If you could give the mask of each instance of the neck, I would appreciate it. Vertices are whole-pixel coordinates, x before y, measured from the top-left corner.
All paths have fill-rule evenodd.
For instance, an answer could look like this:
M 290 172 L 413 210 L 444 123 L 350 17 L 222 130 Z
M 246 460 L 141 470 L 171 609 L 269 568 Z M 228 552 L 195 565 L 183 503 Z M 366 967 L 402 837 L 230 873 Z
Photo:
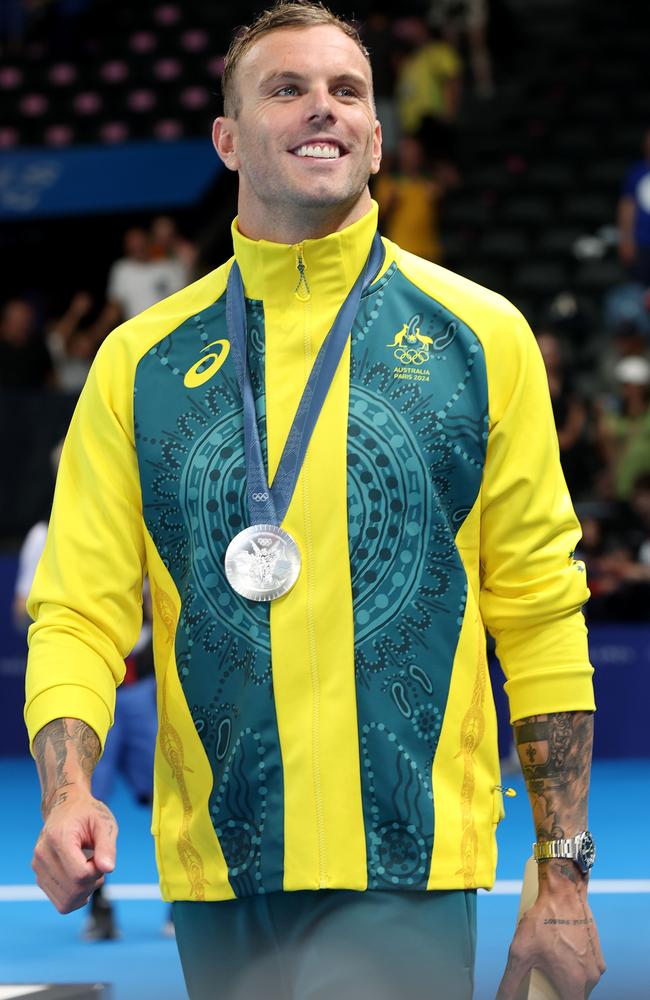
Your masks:
M 339 232 L 362 218 L 371 209 L 371 198 L 367 186 L 360 196 L 352 203 L 306 209 L 300 206 L 288 211 L 286 206 L 280 206 L 260 214 L 258 204 L 253 212 L 240 189 L 238 204 L 238 230 L 245 236 L 252 240 L 263 240 L 269 242 L 294 245 L 309 239 L 320 239 L 332 233 Z

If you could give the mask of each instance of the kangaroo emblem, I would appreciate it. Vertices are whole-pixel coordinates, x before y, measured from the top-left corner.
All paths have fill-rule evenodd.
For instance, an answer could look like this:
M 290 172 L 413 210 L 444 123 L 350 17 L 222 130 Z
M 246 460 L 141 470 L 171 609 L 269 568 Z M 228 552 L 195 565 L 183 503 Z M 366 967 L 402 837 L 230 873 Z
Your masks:
M 433 343 L 432 338 L 421 333 L 422 315 L 416 314 L 394 334 L 394 342 L 385 346 L 394 349 L 394 357 L 403 365 L 415 364 L 420 366 L 430 359 L 430 348 Z
M 401 346 L 403 340 L 407 333 L 408 326 L 405 322 L 403 326 L 395 335 L 395 339 L 393 343 L 386 346 L 390 348 Z

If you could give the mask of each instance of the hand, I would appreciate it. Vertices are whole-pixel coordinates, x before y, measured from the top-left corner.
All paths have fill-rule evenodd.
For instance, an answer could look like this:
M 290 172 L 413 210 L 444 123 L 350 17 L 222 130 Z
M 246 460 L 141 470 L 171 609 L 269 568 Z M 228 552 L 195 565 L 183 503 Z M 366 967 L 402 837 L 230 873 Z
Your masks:
M 506 969 L 497 994 L 497 1000 L 516 1000 L 523 981 L 533 967 L 539 969 L 549 980 L 563 1000 L 586 1000 L 606 969 L 593 916 L 582 891 L 578 893 L 540 895 L 535 903 L 523 916 L 517 928 L 509 953 Z
M 93 304 L 93 297 L 87 292 L 82 291 L 74 294 L 69 307 L 70 311 L 79 319 L 89 312 Z
M 45 823 L 35 848 L 32 865 L 38 884 L 61 913 L 68 913 L 83 906 L 94 891 L 104 883 L 104 875 L 114 870 L 117 832 L 117 824 L 109 809 L 84 789 L 73 789 L 69 786 L 59 791 L 46 816 Z

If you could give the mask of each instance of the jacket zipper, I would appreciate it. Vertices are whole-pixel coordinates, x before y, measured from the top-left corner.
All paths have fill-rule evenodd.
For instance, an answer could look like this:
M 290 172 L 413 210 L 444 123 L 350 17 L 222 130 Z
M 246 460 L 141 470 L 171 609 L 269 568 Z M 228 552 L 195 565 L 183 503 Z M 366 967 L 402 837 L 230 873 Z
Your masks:
M 305 465 L 303 469 L 303 513 L 305 529 L 307 584 L 307 626 L 312 694 L 312 772 L 314 791 L 318 846 L 318 883 L 320 888 L 327 887 L 326 840 L 325 833 L 321 774 L 320 709 L 320 683 L 314 611 L 314 585 L 313 574 L 310 568 L 313 564 L 313 540 L 311 511 L 309 499 L 309 480 L 308 469 Z M 296 265 L 298 277 L 294 295 L 305 304 L 311 297 L 311 292 L 307 278 L 303 244 L 297 244 L 296 249 Z M 304 316 L 304 348 L 306 367 L 309 372 L 313 363 L 309 323 L 309 315 L 306 309 Z
M 296 245 L 296 265 L 298 273 L 298 280 L 294 292 L 297 298 L 301 301 L 306 301 L 310 299 L 311 293 L 306 276 L 306 266 L 304 260 L 304 245 L 301 243 Z

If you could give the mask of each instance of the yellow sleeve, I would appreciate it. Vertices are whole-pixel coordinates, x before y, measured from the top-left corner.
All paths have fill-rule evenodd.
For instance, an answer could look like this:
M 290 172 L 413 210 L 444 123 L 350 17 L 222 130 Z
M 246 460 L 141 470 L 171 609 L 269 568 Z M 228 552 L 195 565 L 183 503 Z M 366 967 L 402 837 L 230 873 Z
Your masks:
M 145 556 L 140 490 L 133 434 L 133 366 L 120 330 L 108 337 L 97 356 L 71 422 L 62 455 L 46 546 L 37 571 L 27 605 L 34 622 L 29 631 L 25 718 L 31 743 L 38 730 L 58 717 L 77 717 L 93 728 L 103 744 L 113 718 L 116 686 L 124 678 L 124 658 L 134 646 L 142 622 L 141 596 Z
M 490 399 L 490 425 L 482 493 L 481 545 L 481 609 L 484 622 L 495 639 L 498 657 L 507 679 L 506 688 L 513 720 L 547 712 L 594 710 L 592 668 L 589 663 L 584 620 L 581 609 L 589 596 L 583 565 L 572 557 L 581 534 L 562 473 L 546 374 L 536 342 L 523 317 L 511 306 L 502 327 L 492 338 L 486 353 Z

